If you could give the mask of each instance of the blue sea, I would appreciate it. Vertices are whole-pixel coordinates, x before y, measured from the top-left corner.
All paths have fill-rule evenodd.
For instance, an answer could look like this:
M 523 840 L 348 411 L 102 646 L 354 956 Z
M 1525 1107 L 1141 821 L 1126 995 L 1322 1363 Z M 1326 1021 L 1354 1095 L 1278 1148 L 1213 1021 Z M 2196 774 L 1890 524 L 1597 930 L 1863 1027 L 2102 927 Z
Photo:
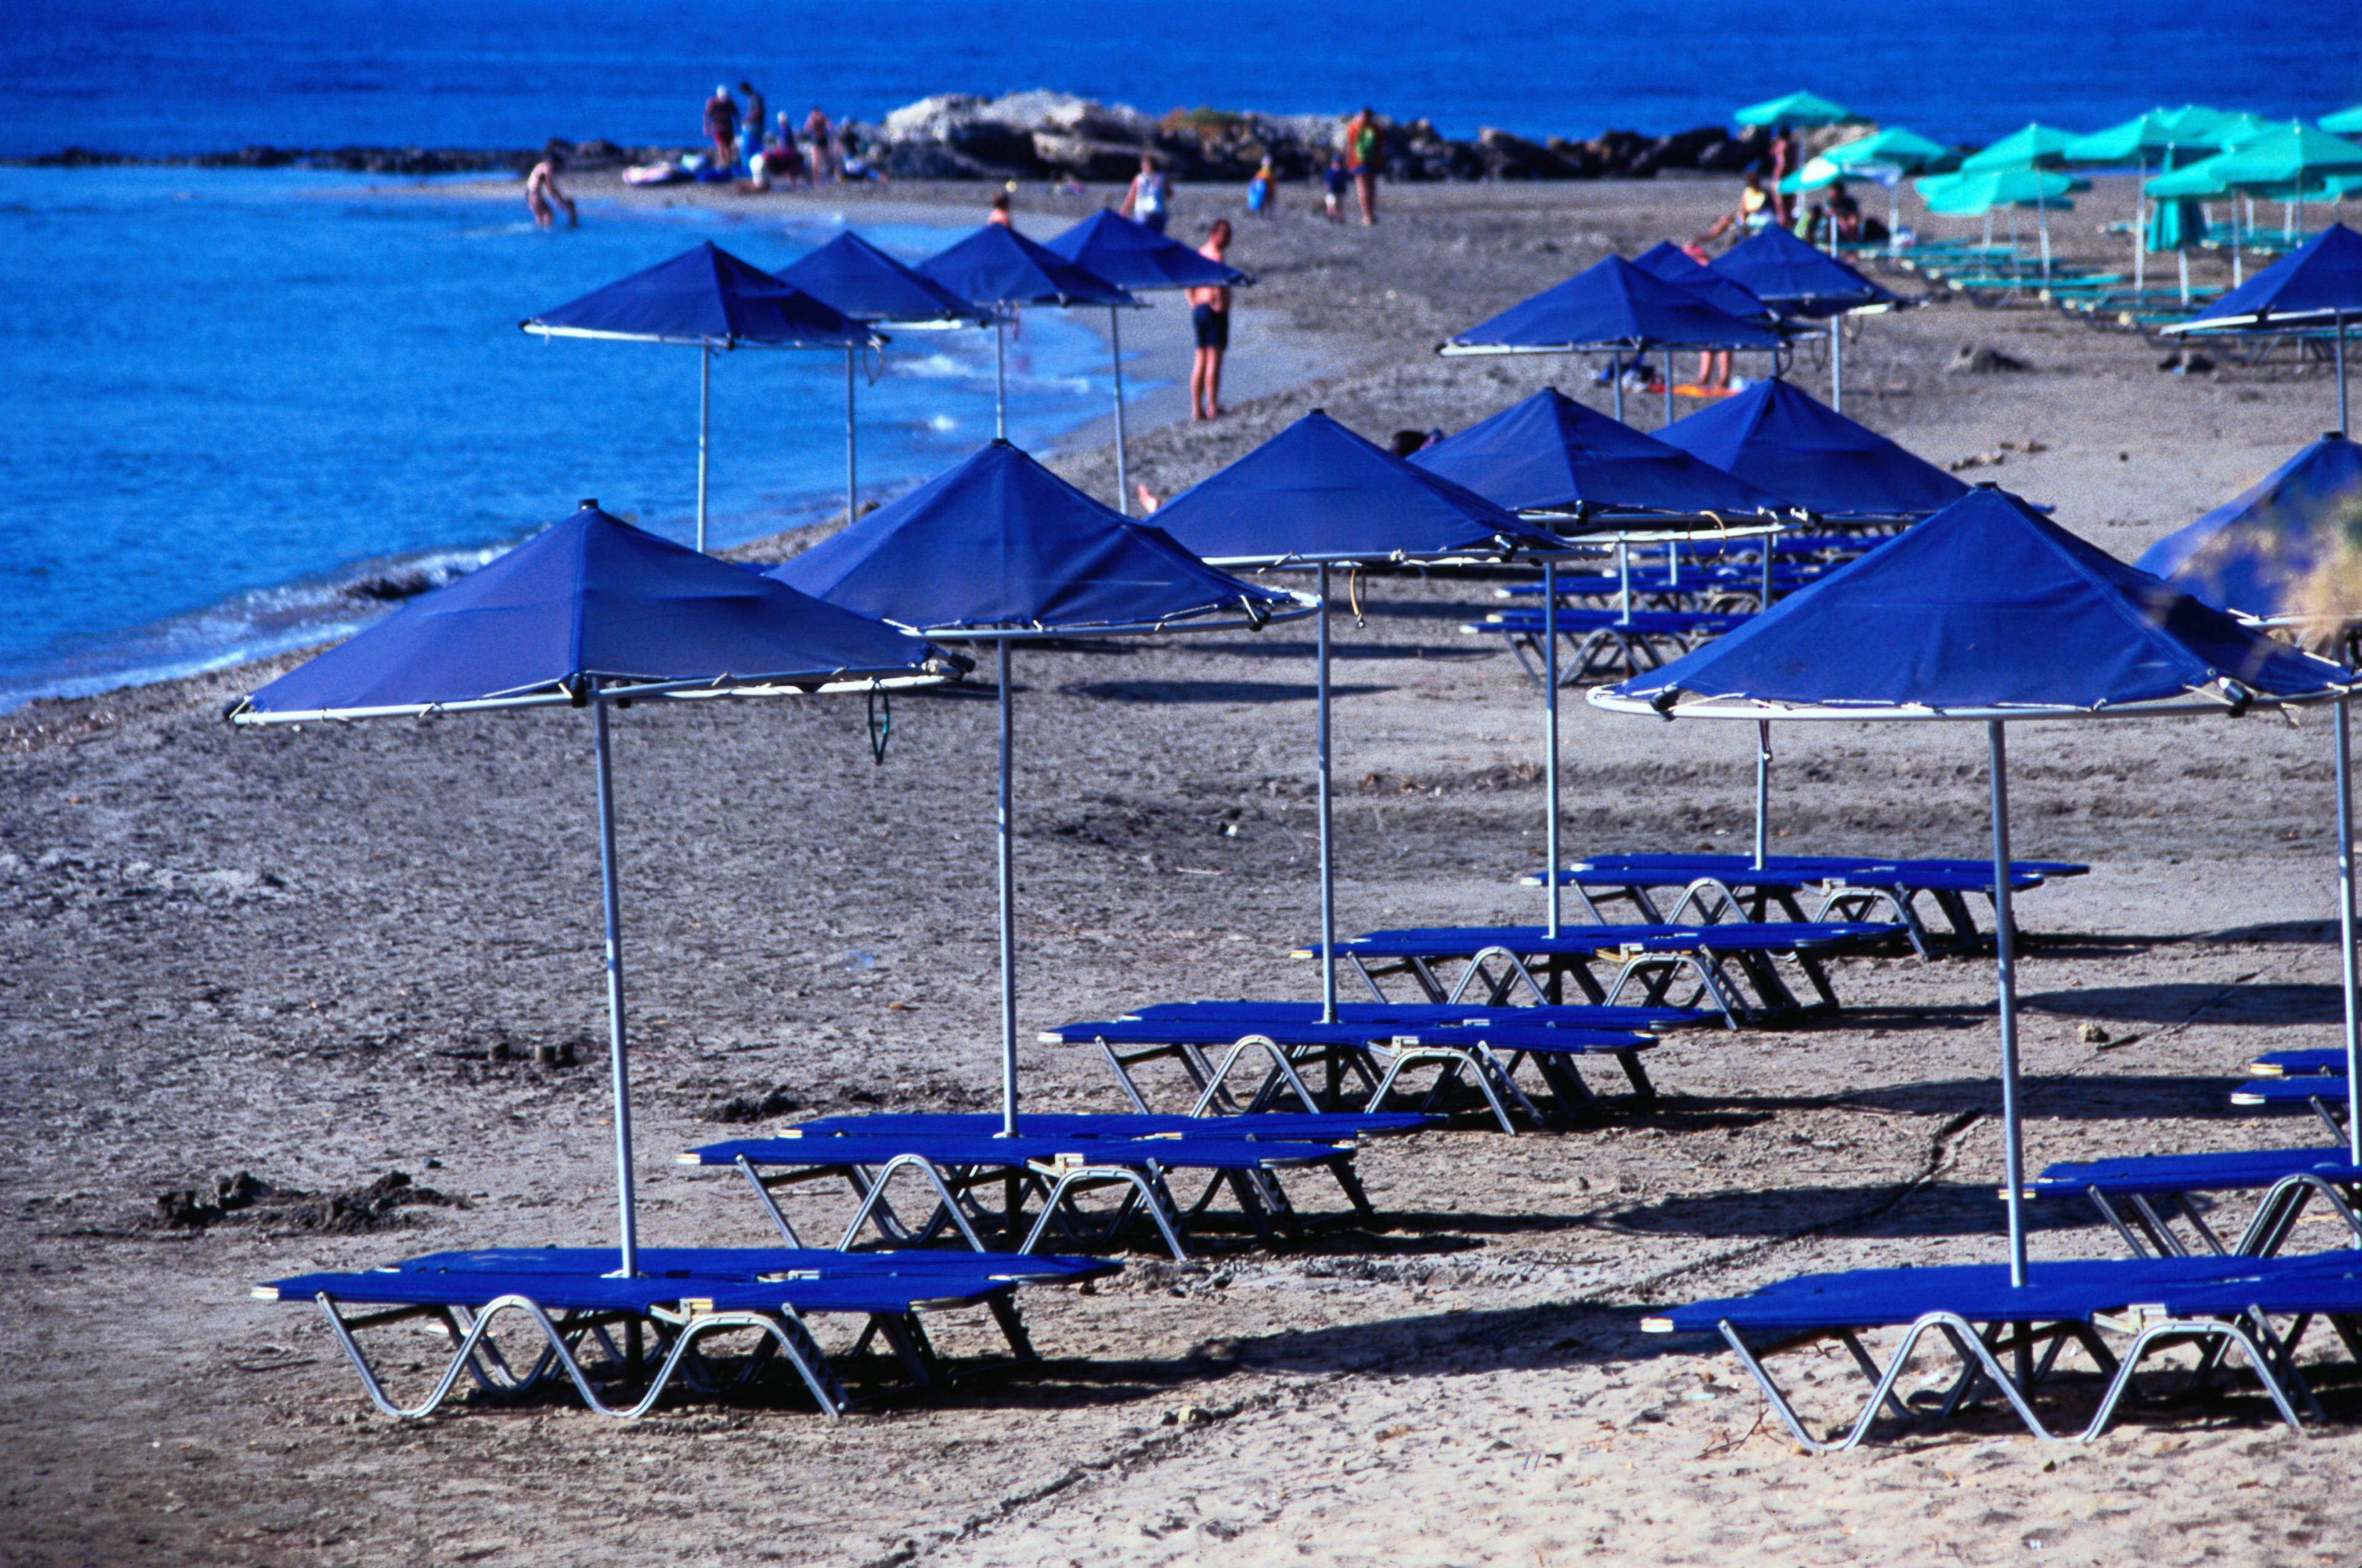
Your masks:
M 659 348 L 526 340 L 516 320 L 710 237 L 761 265 L 779 266 L 833 232 L 825 220 L 587 208 L 579 232 L 536 233 L 514 201 L 396 191 L 368 180 L 300 172 L 0 169 L 0 705 L 164 677 L 317 639 L 382 612 L 367 585 L 432 580 L 464 569 L 587 498 L 680 537 L 694 508 L 696 356 Z M 2219 3 L 2094 0 L 2070 8 L 1816 0 L 1630 0 L 1448 7 L 1425 0 L 1277 0 L 1217 11 L 982 0 L 783 7 L 609 0 L 15 0 L 0 39 L 0 158 L 81 148 L 161 156 L 253 146 L 512 147 L 602 136 L 634 145 L 694 143 L 702 99 L 717 81 L 755 80 L 776 107 L 869 118 L 931 92 L 1058 87 L 1154 111 L 1196 105 L 1326 114 L 1368 103 L 1463 136 L 1486 124 L 1534 135 L 1719 123 L 1736 105 L 1805 86 L 1947 141 L 1984 140 L 2032 119 L 2084 128 L 2180 102 L 2312 116 L 2362 99 L 2362 36 L 2352 0 L 2285 0 L 2264 26 L 2229 25 Z M 713 533 L 723 543 L 826 514 L 842 483 L 842 360 L 767 353 L 730 357 L 714 370 Z M 897 347 L 860 400 L 866 491 L 911 483 L 991 434 L 989 339 L 942 334 Z M 1077 325 L 1031 318 L 1012 362 L 1013 436 L 1041 446 L 1105 409 L 1105 349 Z M 872 237 L 916 257 L 952 235 L 913 228 Z

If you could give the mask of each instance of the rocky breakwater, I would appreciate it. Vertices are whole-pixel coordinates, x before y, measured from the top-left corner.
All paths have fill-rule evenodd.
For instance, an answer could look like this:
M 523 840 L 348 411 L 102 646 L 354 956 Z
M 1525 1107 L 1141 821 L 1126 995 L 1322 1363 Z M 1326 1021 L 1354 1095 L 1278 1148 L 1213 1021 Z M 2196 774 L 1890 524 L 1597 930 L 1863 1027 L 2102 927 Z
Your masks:
M 1267 157 L 1281 179 L 1298 180 L 1313 176 L 1342 141 L 1341 116 L 1275 116 L 1201 108 L 1152 116 L 1131 107 L 1048 91 L 1030 91 L 991 99 L 958 94 L 932 96 L 891 112 L 877 126 L 856 129 L 877 168 L 893 178 L 996 180 L 1071 177 L 1103 182 L 1127 180 L 1149 152 L 1175 178 L 1208 182 L 1245 181 Z M 1555 136 L 1538 142 L 1486 127 L 1472 139 L 1447 138 L 1424 119 L 1385 120 L 1388 176 L 1407 181 L 1649 178 L 1667 170 L 1737 171 L 1762 159 L 1769 144 L 1763 132 L 1704 127 L 1659 138 L 1617 129 L 1581 141 Z

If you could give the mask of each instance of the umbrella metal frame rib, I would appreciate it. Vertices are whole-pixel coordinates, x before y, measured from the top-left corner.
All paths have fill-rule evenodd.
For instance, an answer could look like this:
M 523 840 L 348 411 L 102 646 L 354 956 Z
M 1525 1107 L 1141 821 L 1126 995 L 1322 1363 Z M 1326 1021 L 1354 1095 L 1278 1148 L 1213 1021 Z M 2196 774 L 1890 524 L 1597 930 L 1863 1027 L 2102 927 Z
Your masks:
M 778 677 L 671 681 L 626 681 L 610 684 L 592 677 L 578 691 L 554 690 L 441 703 L 281 712 L 232 712 L 233 723 L 252 725 L 356 721 L 381 717 L 431 718 L 466 712 L 564 706 L 590 709 L 602 889 L 602 906 L 619 1222 L 619 1275 L 628 1277 L 637 1274 L 636 1190 L 634 1178 L 624 983 L 609 709 L 638 700 L 864 692 L 942 684 L 944 674 L 839 672 L 800 679 Z
M 707 547 L 711 362 L 714 351 L 733 352 L 741 349 L 804 350 L 838 348 L 836 344 L 762 343 L 732 337 L 683 337 L 548 326 L 532 320 L 521 324 L 522 330 L 546 340 L 560 337 L 611 341 L 655 343 L 700 348 L 700 377 L 697 498 L 695 547 L 701 554 Z M 847 520 L 852 518 L 854 467 L 853 406 L 855 348 L 846 348 L 847 491 Z M 874 332 L 867 348 L 882 349 L 887 340 Z
M 1987 734 L 2006 1201 L 2012 1284 L 2025 1284 L 2027 1257 L 2023 1209 L 2025 1195 L 2016 1015 L 2015 933 L 2012 908 L 2005 726 L 2008 722 L 2086 721 L 2199 714 L 2235 715 L 2242 710 L 2226 701 L 2174 700 L 2100 709 L 2031 706 L 1940 710 L 1914 706 L 1873 708 L 1712 699 L 1658 706 L 1660 701 L 1616 695 L 1603 689 L 1589 694 L 1592 705 L 1612 712 L 1661 717 L 1753 720 L 1759 725 L 1759 800 L 1769 750 L 1768 723 L 1776 720 L 1896 722 L 1983 722 Z M 2332 702 L 2337 830 L 2337 871 L 2344 997 L 2344 1040 L 2348 1077 L 2348 1157 L 2362 1165 L 2362 992 L 2357 992 L 2355 878 L 2351 789 L 2350 698 L 2330 695 L 2273 704 L 2284 707 Z

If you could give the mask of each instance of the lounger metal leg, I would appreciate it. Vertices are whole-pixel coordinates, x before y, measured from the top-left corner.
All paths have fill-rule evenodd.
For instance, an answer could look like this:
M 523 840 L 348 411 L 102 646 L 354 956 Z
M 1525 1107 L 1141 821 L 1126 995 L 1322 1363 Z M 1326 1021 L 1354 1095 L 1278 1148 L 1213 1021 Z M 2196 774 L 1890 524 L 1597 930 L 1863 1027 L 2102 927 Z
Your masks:
M 874 1213 L 883 1208 L 887 1188 L 897 1170 L 915 1170 L 933 1189 L 938 1200 L 938 1218 L 952 1225 L 975 1252 L 988 1251 L 962 1211 L 959 1202 L 939 1169 L 920 1154 L 899 1155 L 880 1168 L 869 1183 L 866 1196 L 841 1237 L 836 1250 L 848 1252 Z
M 995 1296 L 988 1300 L 988 1309 L 1009 1344 L 1013 1356 L 1018 1362 L 1030 1363 L 1040 1359 L 1012 1295 Z
M 801 1249 L 804 1244 L 767 1187 L 754 1165 L 745 1155 L 740 1154 L 734 1163 L 745 1176 L 765 1211 L 790 1248 Z
M 2088 1187 L 2087 1195 L 2103 1216 L 2114 1229 L 2135 1257 L 2152 1256 L 2152 1248 L 2133 1230 L 2103 1192 L 2096 1187 Z M 2154 1255 L 2168 1255 L 2167 1247 L 2177 1243 L 2158 1241 L 2155 1227 L 2148 1227 L 2150 1242 L 2155 1243 Z
M 1209 1109 L 1218 1105 L 1231 1112 L 1238 1109 L 1223 1087 L 1237 1060 L 1251 1050 L 1264 1051 L 1271 1061 L 1272 1072 L 1284 1080 L 1308 1112 L 1318 1110 L 1318 1101 L 1297 1071 L 1289 1056 L 1269 1035 L 1255 1033 L 1242 1037 L 1230 1047 L 1218 1067 L 1210 1068 L 1210 1077 L 1188 1113 L 1192 1117 L 1205 1116 Z
M 1151 1109 L 1141 1094 L 1124 1061 L 1104 1038 L 1095 1041 L 1102 1056 L 1115 1075 L 1120 1086 L 1136 1111 L 1145 1115 Z
M 1172 1219 L 1167 1218 L 1167 1203 L 1161 1201 L 1140 1173 L 1118 1167 L 1085 1167 L 1063 1174 L 1046 1198 L 1040 1216 L 1018 1250 L 1021 1254 L 1032 1254 L 1063 1204 L 1068 1200 L 1070 1190 L 1079 1183 L 1093 1185 L 1118 1183 L 1133 1188 L 1142 1198 L 1142 1207 L 1158 1231 L 1175 1262 L 1187 1263 L 1191 1259 Z
M 2126 1201 L 2142 1220 L 2144 1228 L 2155 1242 L 2160 1256 L 2186 1256 L 2190 1253 L 2168 1221 L 2157 1212 L 2146 1195 L 2133 1194 L 2127 1196 Z M 2221 1250 L 2218 1243 L 2214 1249 L 2218 1253 Z M 2211 1232 L 2206 1232 L 2208 1239 L 2212 1239 Z

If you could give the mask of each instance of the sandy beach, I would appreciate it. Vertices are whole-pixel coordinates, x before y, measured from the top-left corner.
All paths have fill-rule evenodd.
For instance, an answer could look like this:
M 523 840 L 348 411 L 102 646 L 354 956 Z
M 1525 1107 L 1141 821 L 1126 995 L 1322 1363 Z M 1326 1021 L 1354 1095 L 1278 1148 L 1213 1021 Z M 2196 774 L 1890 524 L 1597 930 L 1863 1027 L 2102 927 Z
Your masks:
M 219 715 L 271 671 L 251 668 L 0 716 L 0 1345 L 17 1376 L 0 1417 L 0 1563 L 1252 1563 L 2355 1562 L 2362 1405 L 2333 1385 L 2326 1426 L 2290 1434 L 2258 1396 L 2141 1413 L 2092 1446 L 2040 1445 L 1996 1412 L 1818 1460 L 1795 1452 L 1727 1351 L 1640 1335 L 1639 1311 L 1814 1269 L 2001 1257 L 1993 977 L 1989 960 L 1851 959 L 1837 970 L 1846 1012 L 1804 1028 L 1676 1036 L 1653 1054 L 1661 1102 L 1573 1131 L 1506 1137 L 1474 1123 L 1369 1146 L 1360 1165 L 1383 1219 L 1277 1252 L 1230 1241 L 1191 1269 L 1142 1255 L 1094 1293 L 1032 1292 L 1033 1375 L 844 1418 L 697 1403 L 613 1424 L 563 1402 L 397 1424 L 372 1414 L 316 1312 L 250 1299 L 256 1281 L 463 1243 L 603 1243 L 613 1230 L 588 725 L 571 712 L 243 734 Z M 857 701 L 639 707 L 618 717 L 617 763 L 644 1227 L 668 1243 L 762 1244 L 762 1215 L 733 1181 L 673 1166 L 676 1150 L 835 1110 L 988 1108 L 996 1088 L 990 693 L 984 685 L 897 701 L 891 755 L 873 766 Z M 2317 1126 L 2233 1113 L 2224 1095 L 2255 1052 L 2336 1042 L 2329 724 L 2258 715 L 2013 730 L 2018 853 L 2094 866 L 2022 903 L 2029 1162 L 2321 1141 Z M 1315 928 L 1310 634 L 1286 627 L 1020 657 L 1021 980 L 1027 1031 L 1157 999 L 1318 994 L 1287 949 Z M 1131 474 L 1169 495 L 1318 406 L 1366 434 L 1462 425 L 1549 383 L 1606 406 L 1579 361 L 1438 359 L 1440 338 L 1602 257 L 1696 233 L 1732 199 L 1728 180 L 1387 188 L 1377 229 L 1319 223 L 1296 186 L 1275 221 L 1242 224 L 1232 259 L 1249 270 L 1230 418 L 1192 426 L 1168 391 L 1132 424 Z M 1847 412 L 1943 465 L 1966 459 L 2123 559 L 2257 478 L 2332 422 L 2326 378 L 2261 370 L 2168 376 L 2138 337 L 1957 301 L 1870 321 L 1846 351 Z M 1340 629 L 1341 930 L 1537 918 L 1540 704 L 1507 653 L 1459 631 L 1496 586 L 1439 574 L 1381 577 Z M 1982 735 L 1972 726 L 1792 726 L 1780 734 L 1772 801 L 1783 848 L 1978 855 L 1987 843 Z M 1751 756 L 1741 735 L 1568 705 L 1569 850 L 1739 848 L 1752 823 Z M 1036 1109 L 1120 1109 L 1111 1075 L 1085 1051 L 1029 1043 L 1022 1066 Z M 314 1199 L 197 1229 L 162 1223 L 157 1198 L 243 1173 Z M 782 211 L 981 213 L 982 186 L 759 198 Z M 2036 1206 L 2036 1256 L 2113 1255 L 2121 1245 L 2088 1208 Z M 2059 224 L 2063 254 L 2120 260 L 2121 180 Z M 1851 1417 L 1851 1369 L 1834 1349 L 1803 1397 L 1820 1422 Z M 1078 485 L 1109 494 L 1113 454 L 1087 431 L 1055 462 Z M 1026 190 L 1018 222 L 1045 237 L 1102 203 Z M 331 1206 L 397 1171 L 445 1200 Z M 1235 213 L 1235 192 L 1184 190 L 1175 231 Z M 1978 347 L 2024 361 L 2021 372 L 1952 374 Z M 1154 353 L 1168 380 L 1178 307 L 1159 306 Z M 535 1047 L 572 1045 L 581 1066 L 535 1065 Z M 680 200 L 581 182 L 597 200 Z

